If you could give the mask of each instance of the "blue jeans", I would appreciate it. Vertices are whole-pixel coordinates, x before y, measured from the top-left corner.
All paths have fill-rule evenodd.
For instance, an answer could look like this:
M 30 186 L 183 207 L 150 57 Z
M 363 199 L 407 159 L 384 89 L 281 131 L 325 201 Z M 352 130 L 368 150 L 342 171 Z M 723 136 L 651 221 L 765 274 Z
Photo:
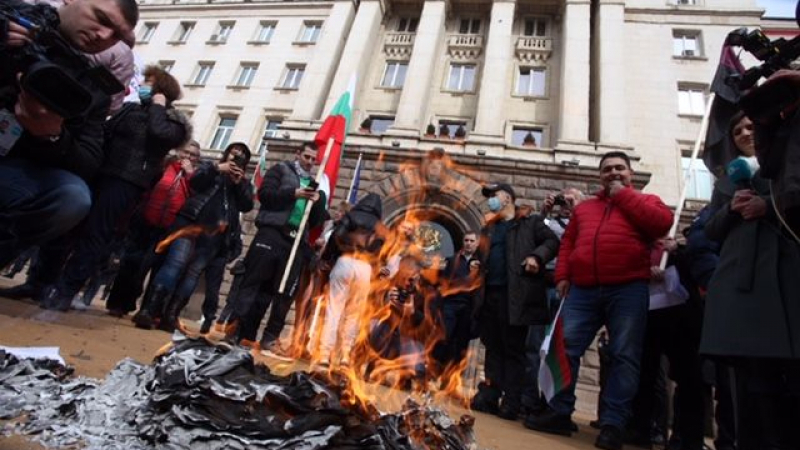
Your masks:
M 180 300 L 188 299 L 194 291 L 201 275 L 213 255 L 210 245 L 198 245 L 194 240 L 186 238 L 176 239 L 170 246 L 165 261 L 154 277 L 154 286 L 166 289 L 168 292 L 172 292 L 175 297 Z
M 649 305 L 648 284 L 642 280 L 625 284 L 584 288 L 572 286 L 562 308 L 565 345 L 574 382 L 565 390 L 551 398 L 550 405 L 558 414 L 571 415 L 576 401 L 575 388 L 581 357 L 592 342 L 601 326 L 605 325 L 609 333 L 609 346 L 610 365 L 607 384 L 600 399 L 600 424 L 624 429 L 630 416 L 632 402 L 636 394 L 639 382 L 640 364 Z
M 89 212 L 92 203 L 90 187 L 79 177 L 67 170 L 45 167 L 28 160 L 4 157 L 0 161 L 0 266 L 4 266 L 15 258 L 18 253 L 30 246 L 45 243 L 68 232 L 79 223 Z

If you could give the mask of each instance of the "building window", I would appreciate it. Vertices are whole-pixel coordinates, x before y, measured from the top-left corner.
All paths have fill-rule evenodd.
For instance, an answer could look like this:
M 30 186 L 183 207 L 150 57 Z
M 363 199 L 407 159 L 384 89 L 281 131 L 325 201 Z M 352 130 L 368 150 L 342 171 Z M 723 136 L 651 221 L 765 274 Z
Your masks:
M 416 18 L 403 17 L 399 19 L 398 23 L 397 32 L 415 33 L 417 29 L 419 20 L 420 19 Z
M 258 30 L 255 38 L 255 42 L 262 43 L 269 43 L 274 33 L 276 26 L 276 22 L 260 22 Z
M 516 90 L 516 94 L 522 96 L 530 96 L 541 97 L 545 96 L 546 78 L 546 70 L 542 68 L 520 67 L 518 73 L 518 78 Z
M 529 18 L 524 21 L 523 35 L 530 37 L 546 37 L 548 32 L 547 27 L 547 20 L 543 18 Z
M 321 31 L 322 23 L 320 22 L 304 22 L 298 42 L 303 43 L 313 43 L 317 42 L 319 36 Z
M 451 64 L 450 69 L 448 83 L 448 90 L 455 91 L 472 91 L 474 87 L 476 66 L 473 64 Z
M 677 57 L 697 57 L 702 56 L 700 44 L 700 31 L 673 31 L 673 55 Z
M 179 26 L 178 31 L 176 35 L 176 42 L 181 43 L 186 43 L 195 27 L 195 22 L 181 22 Z
M 699 200 L 710 200 L 712 195 L 715 178 L 707 167 L 698 159 L 694 165 L 694 176 L 691 183 L 687 188 L 687 198 Z M 684 180 L 689 169 L 690 157 L 681 157 Z
M 698 0 L 672 0 L 673 4 L 678 5 L 696 5 L 698 4 Z
M 700 87 L 684 86 L 679 86 L 678 97 L 678 111 L 680 115 L 703 116 L 705 112 L 705 89 Z
M 459 28 L 459 34 L 480 34 L 481 19 L 471 18 L 460 19 Z
M 304 74 L 304 70 L 305 66 L 287 66 L 286 71 L 280 85 L 281 88 L 286 89 L 298 89 L 301 81 Z
M 439 119 L 439 129 L 436 131 L 440 138 L 448 137 L 450 139 L 459 138 L 463 138 L 466 136 L 467 122 L 462 120 Z
M 394 117 L 380 116 L 369 116 L 369 129 L 371 134 L 383 134 L 393 125 L 395 121 Z
M 158 64 L 161 69 L 168 73 L 170 73 L 172 70 L 174 66 L 175 61 L 165 60 L 161 60 Z
M 250 87 L 257 71 L 259 65 L 256 63 L 244 63 L 241 64 L 236 77 L 234 84 L 234 86 L 239 87 Z
M 261 155 L 265 151 L 267 147 L 267 142 L 263 139 L 268 138 L 273 138 L 278 137 L 279 127 L 283 120 L 277 119 L 267 119 L 265 125 L 264 130 L 257 154 Z
M 407 70 L 407 62 L 387 62 L 386 65 L 381 84 L 382 87 L 399 88 L 403 86 Z
M 212 72 L 214 67 L 214 63 L 199 63 L 194 75 L 190 84 L 195 85 L 204 86 L 207 82 Z
M 215 150 L 223 150 L 227 146 L 235 126 L 237 120 L 235 116 L 231 117 L 221 117 L 213 138 L 209 146 L 210 149 Z
M 532 147 L 541 147 L 543 140 L 543 130 L 538 128 L 514 127 L 512 128 L 511 145 L 515 146 Z
M 213 43 L 225 43 L 229 37 L 236 22 L 219 22 L 219 24 L 216 33 L 210 37 L 209 41 Z
M 138 43 L 148 43 L 152 37 L 156 30 L 158 26 L 158 22 L 145 22 L 141 29 L 139 36 L 137 40 Z

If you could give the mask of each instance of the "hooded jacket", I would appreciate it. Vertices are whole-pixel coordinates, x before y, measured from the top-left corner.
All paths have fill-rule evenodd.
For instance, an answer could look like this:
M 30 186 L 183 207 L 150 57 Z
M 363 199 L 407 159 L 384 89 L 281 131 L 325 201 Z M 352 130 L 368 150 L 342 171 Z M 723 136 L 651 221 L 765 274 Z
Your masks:
M 598 192 L 595 196 L 580 203 L 574 210 L 568 226 L 562 239 L 555 274 L 556 283 L 565 280 L 582 287 L 623 284 L 634 281 L 650 281 L 650 250 L 652 242 L 666 235 L 672 223 L 672 212 L 657 196 L 638 192 L 632 188 L 624 188 L 611 198 L 603 191 Z

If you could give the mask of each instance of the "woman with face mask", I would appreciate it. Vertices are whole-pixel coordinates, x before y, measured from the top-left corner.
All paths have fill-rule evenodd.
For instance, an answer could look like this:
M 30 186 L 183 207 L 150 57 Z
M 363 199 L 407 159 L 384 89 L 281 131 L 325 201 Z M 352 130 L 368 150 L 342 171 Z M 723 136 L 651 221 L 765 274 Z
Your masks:
M 127 103 L 105 123 L 103 149 L 105 157 L 98 176 L 91 187 L 94 195 L 92 207 L 71 255 L 60 278 L 53 289 L 46 293 L 42 307 L 67 311 L 73 299 L 97 268 L 108 256 L 107 251 L 121 218 L 126 217 L 144 193 L 154 185 L 163 170 L 162 161 L 170 149 L 182 147 L 191 137 L 191 127 L 188 119 L 172 107 L 172 103 L 181 96 L 181 88 L 176 79 L 159 67 L 151 66 L 144 70 L 144 80 L 139 90 L 140 103 Z

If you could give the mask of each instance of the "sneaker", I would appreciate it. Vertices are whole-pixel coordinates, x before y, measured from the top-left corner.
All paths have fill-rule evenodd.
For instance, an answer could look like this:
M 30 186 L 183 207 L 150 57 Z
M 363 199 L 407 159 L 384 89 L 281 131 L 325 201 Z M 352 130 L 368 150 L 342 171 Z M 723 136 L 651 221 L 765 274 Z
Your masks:
M 278 341 L 275 341 L 271 343 L 262 346 L 261 355 L 274 359 L 287 362 L 295 359 L 290 355 L 283 349 L 281 347 Z
M 84 311 L 89 309 L 89 305 L 85 303 L 80 295 L 76 295 L 72 300 L 71 304 L 71 308 L 80 311 Z
M 595 442 L 595 447 L 606 450 L 621 450 L 623 446 L 623 433 L 617 428 L 610 425 L 604 425 Z
M 508 420 L 514 421 L 518 419 L 520 411 L 520 407 L 519 403 L 509 402 L 503 401 L 496 415 L 501 418 Z
M 523 423 L 526 428 L 551 434 L 566 436 L 571 436 L 573 429 L 573 423 L 570 415 L 560 414 L 551 409 L 547 409 L 546 411 L 538 415 L 531 415 L 526 418 Z
M 475 411 L 492 414 L 497 414 L 499 411 L 499 403 L 501 395 L 501 391 L 492 385 L 482 382 L 478 386 L 478 391 L 471 401 L 470 408 Z

